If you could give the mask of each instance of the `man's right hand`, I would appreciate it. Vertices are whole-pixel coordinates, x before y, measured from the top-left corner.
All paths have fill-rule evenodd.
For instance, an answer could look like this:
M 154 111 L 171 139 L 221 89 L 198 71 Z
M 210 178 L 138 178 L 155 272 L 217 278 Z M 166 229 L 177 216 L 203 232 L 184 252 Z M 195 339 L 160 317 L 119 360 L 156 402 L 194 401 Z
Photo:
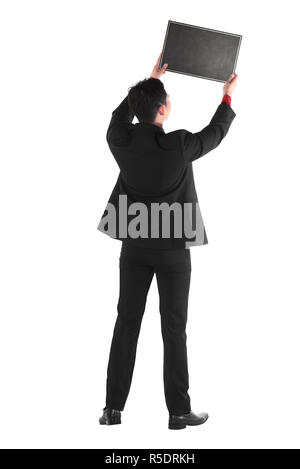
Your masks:
M 224 84 L 223 89 L 223 95 L 227 94 L 230 96 L 231 96 L 235 88 L 237 80 L 238 75 L 234 73 L 233 74 L 232 73 Z

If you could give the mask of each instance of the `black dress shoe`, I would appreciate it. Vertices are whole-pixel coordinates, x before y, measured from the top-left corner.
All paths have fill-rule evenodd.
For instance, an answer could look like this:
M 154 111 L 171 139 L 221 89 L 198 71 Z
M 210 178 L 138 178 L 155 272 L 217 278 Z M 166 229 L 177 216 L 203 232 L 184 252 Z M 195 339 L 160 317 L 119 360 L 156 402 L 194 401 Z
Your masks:
M 99 419 L 100 426 L 101 425 L 108 425 L 121 424 L 121 411 L 119 410 L 114 409 L 106 407 L 103 410 L 103 414 Z
M 171 429 L 182 429 L 186 428 L 187 425 L 193 426 L 198 425 L 200 425 L 206 422 L 209 416 L 206 412 L 200 413 L 201 414 L 196 414 L 192 412 L 189 412 L 189 413 L 181 415 L 169 415 L 169 424 L 168 428 Z

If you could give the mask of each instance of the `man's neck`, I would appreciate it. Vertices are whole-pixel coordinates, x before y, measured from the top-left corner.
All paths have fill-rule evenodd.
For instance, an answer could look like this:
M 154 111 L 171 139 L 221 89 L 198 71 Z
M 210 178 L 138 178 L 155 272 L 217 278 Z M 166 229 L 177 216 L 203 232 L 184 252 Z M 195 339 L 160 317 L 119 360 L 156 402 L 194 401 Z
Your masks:
M 163 127 L 162 123 L 158 122 L 153 122 L 153 124 L 159 126 L 157 127 L 163 128 Z

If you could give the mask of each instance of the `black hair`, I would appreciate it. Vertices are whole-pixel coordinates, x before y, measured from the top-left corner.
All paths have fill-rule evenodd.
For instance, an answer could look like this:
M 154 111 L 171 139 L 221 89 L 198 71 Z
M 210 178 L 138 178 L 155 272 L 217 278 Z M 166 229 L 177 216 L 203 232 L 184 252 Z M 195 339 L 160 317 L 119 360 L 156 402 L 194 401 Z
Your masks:
M 160 105 L 167 105 L 166 99 L 167 95 L 162 81 L 158 79 L 150 77 L 140 81 L 129 88 L 128 95 L 128 103 L 132 111 L 140 122 L 144 122 L 153 123 Z

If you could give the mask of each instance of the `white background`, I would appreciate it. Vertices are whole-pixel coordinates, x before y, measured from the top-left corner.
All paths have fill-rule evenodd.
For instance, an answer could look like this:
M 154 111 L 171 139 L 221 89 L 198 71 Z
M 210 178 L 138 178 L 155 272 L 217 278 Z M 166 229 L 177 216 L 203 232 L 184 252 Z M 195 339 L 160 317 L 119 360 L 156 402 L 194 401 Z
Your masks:
M 1 1 L 0 7 L 1 221 L 1 358 L 0 447 L 17 448 L 299 448 L 300 392 L 299 365 L 300 344 L 299 251 L 299 49 L 297 1 L 258 1 L 128 1 Z M 98 419 L 105 404 L 106 369 L 118 298 L 118 262 L 121 243 L 98 232 L 97 226 L 119 171 L 104 138 L 112 112 L 126 95 L 128 87 L 149 76 L 162 48 L 168 19 L 243 35 L 236 71 L 240 77 L 231 101 L 236 117 L 225 139 L 218 148 L 194 163 L 195 178 L 209 245 L 192 248 L 192 276 L 187 330 L 192 411 L 207 411 L 211 417 L 205 425 L 175 432 L 167 429 L 168 415 L 163 393 L 162 366 L 163 353 L 156 282 L 152 282 L 141 330 L 131 390 L 122 417 L 122 426 L 99 426 Z M 162 78 L 172 104 L 171 114 L 164 127 L 166 133 L 182 127 L 195 132 L 207 125 L 222 99 L 222 83 L 166 72 Z

